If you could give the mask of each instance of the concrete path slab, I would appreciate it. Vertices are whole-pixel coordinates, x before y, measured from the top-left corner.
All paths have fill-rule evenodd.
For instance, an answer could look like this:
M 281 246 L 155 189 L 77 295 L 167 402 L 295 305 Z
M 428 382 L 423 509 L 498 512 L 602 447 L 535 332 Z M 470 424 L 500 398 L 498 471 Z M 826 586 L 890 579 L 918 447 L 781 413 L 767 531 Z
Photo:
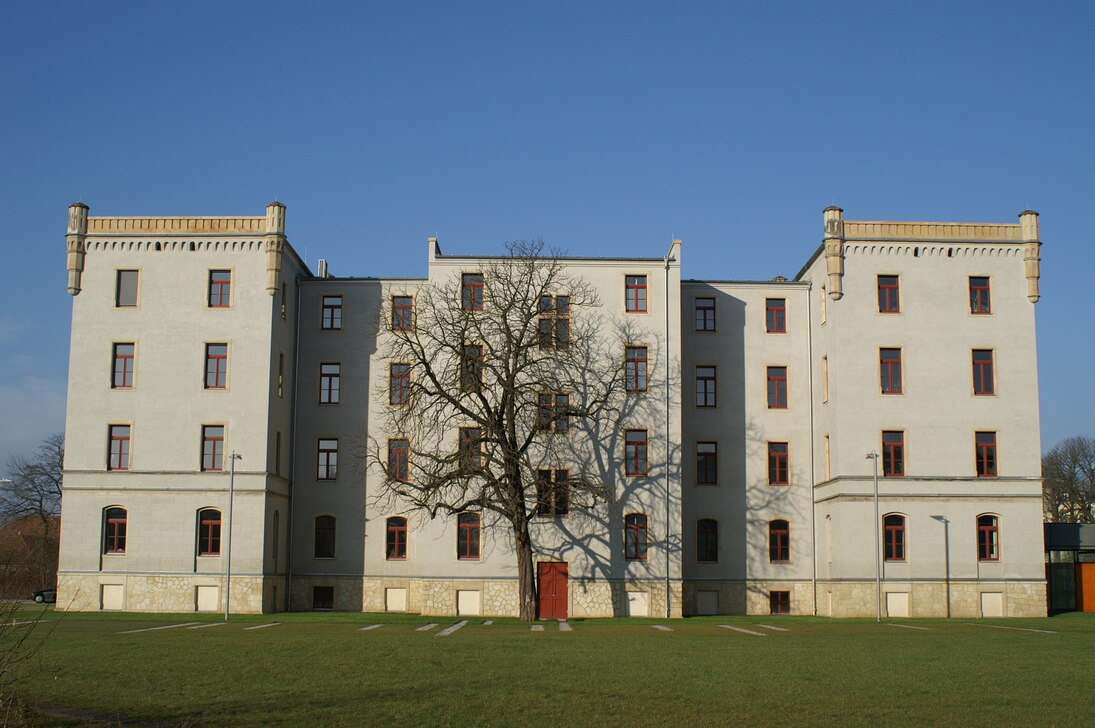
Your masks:
M 778 631 L 790 631 L 786 628 L 772 625 L 764 624 L 757 624 L 756 626 L 771 630 Z
M 438 623 L 430 623 L 417 628 L 415 631 L 428 631 L 438 626 Z
M 558 625 L 560 631 L 568 632 L 573 631 L 572 625 L 570 625 L 568 621 L 564 620 L 559 620 Z
M 1057 632 L 1050 630 L 1045 630 L 1030 628 L 1026 628 L 976 623 L 964 623 L 969 625 L 991 628 L 1003 629 L 1032 632 L 1057 634 Z
M 256 630 L 279 625 L 280 623 L 275 622 L 271 623 L 266 623 L 249 627 L 244 628 L 244 630 Z
M 718 626 L 728 629 L 752 635 L 759 636 L 768 636 L 764 633 L 758 632 L 751 630 L 739 627 L 728 625 L 723 624 Z
M 653 628 L 658 630 L 665 631 L 673 631 L 673 629 L 664 625 L 656 624 L 650 626 L 654 627 Z
M 383 626 L 382 624 L 373 624 L 360 628 L 359 631 L 367 631 L 379 628 Z
M 206 623 L 188 627 L 186 628 L 192 630 L 224 625 L 227 622 L 213 622 L 211 623 Z
M 462 620 L 438 632 L 436 636 L 447 636 L 458 630 L 468 624 L 468 620 Z
M 544 631 L 544 626 L 540 624 L 536 624 L 531 626 L 531 631 L 540 632 Z
M 929 630 L 930 628 L 922 626 L 910 625 L 891 623 L 890 622 L 891 626 L 910 629 L 925 630 Z
M 182 627 L 186 627 L 200 623 L 188 622 L 187 623 L 183 623 L 153 627 L 130 630 L 119 632 L 119 634 L 128 634 L 151 631 L 161 630 Z
M 22 621 L 14 622 L 7 626 L 20 626 L 32 624 L 42 624 L 52 622 L 57 620 L 28 620 Z
M 482 625 L 489 626 L 493 624 L 493 620 L 485 620 L 481 623 L 484 624 Z

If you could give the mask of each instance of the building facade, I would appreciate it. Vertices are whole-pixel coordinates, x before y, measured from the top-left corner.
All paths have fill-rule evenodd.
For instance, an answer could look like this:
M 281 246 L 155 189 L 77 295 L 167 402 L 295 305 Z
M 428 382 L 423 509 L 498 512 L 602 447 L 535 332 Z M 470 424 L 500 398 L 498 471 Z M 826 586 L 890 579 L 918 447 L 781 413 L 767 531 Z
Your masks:
M 598 293 L 597 317 L 607 350 L 627 375 L 627 412 L 613 433 L 569 433 L 572 442 L 601 448 L 547 470 L 596 467 L 613 497 L 593 508 L 559 507 L 532 521 L 542 616 L 749 614 L 781 613 L 864 616 L 1038 616 L 1046 613 L 1034 318 L 1040 249 L 1036 212 L 1023 212 L 1018 224 L 848 222 L 836 207 L 825 210 L 823 243 L 793 281 L 681 281 L 679 240 L 661 258 L 566 258 L 565 273 Z M 489 287 L 488 257 L 443 255 L 435 238 L 428 241 L 427 276 L 410 279 L 342 278 L 309 270 L 285 239 L 285 207 L 273 202 L 265 216 L 224 218 L 98 218 L 80 203 L 69 207 L 69 293 L 74 295 L 58 606 L 77 610 L 215 611 L 262 612 L 310 609 L 508 615 L 518 612 L 517 570 L 509 527 L 486 512 L 429 518 L 386 495 L 386 474 L 363 455 L 370 443 L 384 442 L 397 463 L 405 441 L 387 429 L 401 370 L 389 359 L 386 337 L 421 296 L 454 281 Z

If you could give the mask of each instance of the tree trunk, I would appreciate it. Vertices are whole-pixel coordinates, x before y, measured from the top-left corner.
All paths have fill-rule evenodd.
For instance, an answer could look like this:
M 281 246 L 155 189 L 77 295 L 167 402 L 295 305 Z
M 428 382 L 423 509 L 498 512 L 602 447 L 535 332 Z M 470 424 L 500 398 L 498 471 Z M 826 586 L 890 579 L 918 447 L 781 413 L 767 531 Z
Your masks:
M 518 571 L 519 591 L 519 616 L 522 621 L 534 621 L 537 616 L 537 587 L 534 568 L 532 548 L 528 525 L 528 521 L 523 520 L 513 524 Z

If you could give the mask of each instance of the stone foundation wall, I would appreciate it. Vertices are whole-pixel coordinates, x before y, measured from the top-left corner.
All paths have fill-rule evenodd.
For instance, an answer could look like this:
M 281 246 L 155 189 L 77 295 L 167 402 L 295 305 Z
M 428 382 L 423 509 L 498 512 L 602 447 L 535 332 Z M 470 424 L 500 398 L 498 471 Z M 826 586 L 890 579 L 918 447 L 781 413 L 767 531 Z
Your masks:
M 888 593 L 907 594 L 908 616 L 914 618 L 980 618 L 984 616 L 983 607 L 986 601 L 982 594 L 998 594 L 1003 617 L 1045 617 L 1047 613 L 1046 583 L 1029 581 L 1001 582 L 954 581 L 949 584 L 939 582 L 899 582 L 887 581 L 882 584 L 882 616 L 901 616 L 888 614 Z M 876 586 L 874 581 L 829 583 L 818 581 L 819 615 L 837 617 L 876 617 Z M 989 597 L 988 602 L 996 601 L 996 597 Z
M 103 586 L 121 588 L 110 591 L 119 597 L 120 611 L 181 613 L 198 611 L 198 587 L 215 587 L 215 608 L 202 611 L 223 611 L 224 606 L 222 590 L 224 586 L 224 576 L 194 574 L 181 575 L 73 574 L 60 573 L 58 577 L 57 610 L 62 611 L 99 611 L 103 609 Z M 231 611 L 235 613 L 263 613 L 263 577 L 245 576 L 233 576 L 231 583 Z
M 290 599 L 290 611 L 311 611 L 313 607 L 313 588 L 317 586 L 326 587 L 333 587 L 334 599 L 333 611 L 371 611 L 363 608 L 362 577 L 336 577 L 318 576 L 316 577 L 296 577 L 292 579 Z
M 684 615 L 691 616 L 701 614 L 701 607 L 711 608 L 710 600 L 706 605 L 700 602 L 704 597 L 701 592 L 717 592 L 715 612 L 702 612 L 707 613 L 734 615 L 765 615 L 771 613 L 770 591 L 790 591 L 790 613 L 797 615 L 811 615 L 813 611 L 813 591 L 812 584 L 808 582 L 782 582 L 699 581 L 684 583 L 685 608 Z

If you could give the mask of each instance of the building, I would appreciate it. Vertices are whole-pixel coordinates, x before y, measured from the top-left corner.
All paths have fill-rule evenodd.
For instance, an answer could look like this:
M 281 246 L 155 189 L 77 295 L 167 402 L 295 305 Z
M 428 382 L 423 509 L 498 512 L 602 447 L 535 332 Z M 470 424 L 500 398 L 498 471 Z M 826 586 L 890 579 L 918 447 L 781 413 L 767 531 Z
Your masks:
M 1038 295 L 1040 245 L 1036 212 L 1023 212 L 1017 225 L 844 221 L 840 208 L 825 209 L 823 242 L 793 281 L 681 281 L 679 240 L 661 258 L 566 258 L 566 273 L 599 293 L 602 330 L 626 331 L 626 339 L 604 343 L 631 376 L 644 372 L 621 430 L 605 435 L 613 461 L 600 464 L 616 502 L 546 514 L 534 524 L 542 616 L 672 615 L 715 613 L 925 616 L 1043 616 L 1045 612 L 1034 310 Z M 259 611 L 318 609 L 509 615 L 517 612 L 516 560 L 503 528 L 488 516 L 424 518 L 382 495 L 385 475 L 358 456 L 369 440 L 404 447 L 384 423 L 397 373 L 385 354 L 386 318 L 413 314 L 416 298 L 456 280 L 475 291 L 491 258 L 445 255 L 431 238 L 426 278 L 378 279 L 313 275 L 285 239 L 285 207 L 273 202 L 264 216 L 225 218 L 92 218 L 82 203 L 69 207 L 69 291 L 74 297 L 58 607 L 169 611 Z M 231 589 L 226 591 L 228 528 L 231 524 Z M 642 468 L 627 460 L 642 449 Z

